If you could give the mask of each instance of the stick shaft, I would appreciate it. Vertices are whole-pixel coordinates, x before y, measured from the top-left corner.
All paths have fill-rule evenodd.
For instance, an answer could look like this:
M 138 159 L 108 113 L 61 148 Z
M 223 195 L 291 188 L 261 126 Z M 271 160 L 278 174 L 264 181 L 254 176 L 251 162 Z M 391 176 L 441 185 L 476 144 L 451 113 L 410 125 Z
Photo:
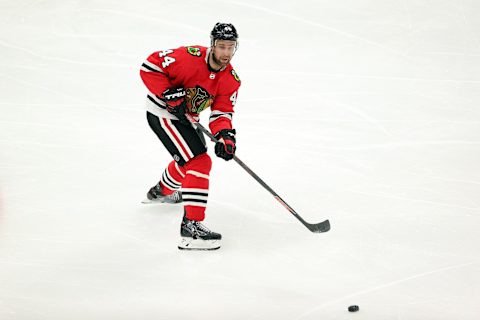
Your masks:
M 237 163 L 251 176 L 261 185 L 274 196 L 274 198 L 292 214 L 304 225 L 310 230 L 312 231 L 315 229 L 314 225 L 308 223 L 289 205 L 266 183 L 252 170 L 242 161 L 234 154 L 233 160 Z M 217 143 L 219 140 L 214 137 L 214 135 L 201 124 L 192 117 L 190 115 L 186 114 L 187 117 L 192 124 L 199 129 L 210 138 L 213 142 Z

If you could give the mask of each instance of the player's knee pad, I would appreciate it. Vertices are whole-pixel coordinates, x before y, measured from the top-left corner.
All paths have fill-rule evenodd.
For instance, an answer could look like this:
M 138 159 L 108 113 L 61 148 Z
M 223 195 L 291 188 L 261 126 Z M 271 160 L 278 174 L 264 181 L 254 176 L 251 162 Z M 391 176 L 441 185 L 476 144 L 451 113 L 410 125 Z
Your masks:
M 191 159 L 185 164 L 184 168 L 187 170 L 194 170 L 198 172 L 200 172 L 204 174 L 209 174 L 210 171 L 212 167 L 212 161 L 210 157 L 207 153 L 203 153 Z

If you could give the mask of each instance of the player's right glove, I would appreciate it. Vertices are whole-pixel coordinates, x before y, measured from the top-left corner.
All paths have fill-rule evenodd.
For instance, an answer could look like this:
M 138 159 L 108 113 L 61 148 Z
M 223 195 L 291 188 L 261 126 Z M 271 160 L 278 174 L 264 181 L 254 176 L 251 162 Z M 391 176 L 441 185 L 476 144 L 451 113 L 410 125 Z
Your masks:
M 235 136 L 236 132 L 235 129 L 223 129 L 216 134 L 215 137 L 218 141 L 215 146 L 215 152 L 218 157 L 222 158 L 227 161 L 233 159 L 236 149 L 236 144 L 235 146 L 236 141 Z
M 166 90 L 161 94 L 166 104 L 166 110 L 171 114 L 177 117 L 180 122 L 187 125 L 190 124 L 189 120 L 185 117 L 186 107 L 186 103 L 185 96 L 186 98 L 186 93 L 184 88 L 180 87 L 181 88 L 171 88 Z

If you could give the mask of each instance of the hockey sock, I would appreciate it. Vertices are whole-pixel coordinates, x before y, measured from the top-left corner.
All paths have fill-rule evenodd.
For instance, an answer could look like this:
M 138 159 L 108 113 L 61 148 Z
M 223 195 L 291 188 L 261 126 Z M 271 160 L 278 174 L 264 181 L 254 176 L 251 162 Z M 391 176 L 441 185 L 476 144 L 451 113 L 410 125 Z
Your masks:
M 212 163 L 211 159 L 207 153 L 203 153 L 188 161 L 184 166 L 185 172 L 185 177 L 182 184 L 182 195 L 185 208 L 186 218 L 190 220 L 203 221 L 205 217 L 205 211 L 207 204 L 209 184 L 209 174 L 211 169 Z
M 185 177 L 185 169 L 177 164 L 175 161 L 172 161 L 167 167 L 164 172 L 160 181 L 160 184 L 162 188 L 162 193 L 165 195 L 169 195 L 173 193 L 180 188 Z

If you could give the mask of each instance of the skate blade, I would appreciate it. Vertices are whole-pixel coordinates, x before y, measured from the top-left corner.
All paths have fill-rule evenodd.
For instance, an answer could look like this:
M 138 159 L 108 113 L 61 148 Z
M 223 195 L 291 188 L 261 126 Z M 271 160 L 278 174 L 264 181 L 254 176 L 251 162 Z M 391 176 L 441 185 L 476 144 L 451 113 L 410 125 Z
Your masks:
M 183 204 L 180 202 L 170 202 L 159 200 L 151 200 L 147 198 L 146 198 L 142 201 L 140 202 L 143 204 L 167 204 L 172 205 Z
M 179 250 L 216 250 L 220 248 L 221 246 L 221 240 L 209 240 L 195 239 L 184 237 L 183 236 L 178 246 Z

